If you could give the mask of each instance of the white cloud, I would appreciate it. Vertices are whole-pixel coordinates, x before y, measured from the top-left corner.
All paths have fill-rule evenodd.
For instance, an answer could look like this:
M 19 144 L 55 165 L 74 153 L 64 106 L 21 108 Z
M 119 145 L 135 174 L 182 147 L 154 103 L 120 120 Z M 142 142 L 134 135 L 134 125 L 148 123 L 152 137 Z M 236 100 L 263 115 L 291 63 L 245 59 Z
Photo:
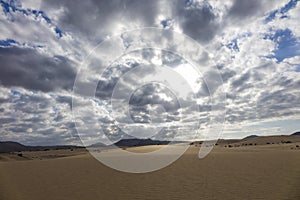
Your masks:
M 268 24 L 265 20 L 272 11 L 282 8 L 289 1 L 249 1 L 245 0 L 235 1 L 231 0 L 221 1 L 216 0 L 187 2 L 166 0 L 154 2 L 134 1 L 107 2 L 91 1 L 44 1 L 41 5 L 35 1 L 25 0 L 19 8 L 27 10 L 28 14 L 18 11 L 7 13 L 0 11 L 1 42 L 11 38 L 17 42 L 11 45 L 21 49 L 31 49 L 34 54 L 43 56 L 51 60 L 58 56 L 69 59 L 71 69 L 76 71 L 89 53 L 98 43 L 109 36 L 128 30 L 140 27 L 157 27 L 169 29 L 187 34 L 204 46 L 209 55 L 200 54 L 202 60 L 209 62 L 213 59 L 218 67 L 223 78 L 223 84 L 227 94 L 227 129 L 224 136 L 240 136 L 240 131 L 232 131 L 237 124 L 248 128 L 253 120 L 276 120 L 281 117 L 288 119 L 294 119 L 300 116 L 299 103 L 299 94 L 300 81 L 299 74 L 294 67 L 300 64 L 300 59 L 297 55 L 278 62 L 274 57 L 274 52 L 278 48 L 278 42 L 265 36 L 274 34 L 279 29 L 290 29 L 298 42 L 300 35 L 299 21 L 300 4 L 288 11 L 284 19 L 279 12 Z M 199 91 L 200 98 L 181 99 L 184 103 L 183 107 L 178 110 L 180 114 L 175 116 L 171 113 L 165 113 L 160 116 L 172 119 L 181 116 L 181 121 L 175 121 L 173 126 L 161 136 L 172 136 L 174 130 L 193 129 L 196 121 L 201 121 L 201 130 L 206 130 L 208 123 L 207 117 L 209 112 L 210 101 L 204 81 L 199 79 L 199 75 L 190 65 L 173 55 L 161 55 L 161 52 L 142 51 L 123 56 L 105 71 L 106 76 L 100 77 L 97 72 L 107 67 L 96 58 L 93 60 L 94 68 L 82 76 L 88 81 L 100 79 L 103 86 L 102 91 L 96 95 L 106 107 L 101 106 L 91 98 L 87 101 L 81 97 L 77 97 L 82 104 L 81 110 L 83 118 L 89 122 L 90 129 L 84 129 L 83 140 L 90 144 L 99 136 L 100 129 L 103 125 L 106 132 L 112 134 L 111 139 L 116 141 L 121 134 L 116 127 L 111 125 L 112 121 L 106 111 L 110 109 L 108 99 L 117 81 L 136 64 L 144 65 L 149 64 L 162 64 L 170 67 L 185 78 L 195 91 Z M 0 94 L 2 128 L 4 132 L 0 139 L 15 140 L 29 144 L 42 144 L 50 141 L 54 143 L 71 143 L 76 141 L 75 131 L 70 109 L 70 103 L 71 95 L 70 91 L 55 87 L 49 91 L 31 91 L 32 87 L 26 83 L 17 80 L 8 86 L 7 80 L 3 78 Z M 109 57 L 112 52 L 118 52 L 130 44 L 130 39 L 125 36 L 119 39 L 124 43 L 102 52 Z M 123 85 L 124 95 L 144 74 L 136 74 Z M 199 58 L 199 52 L 192 52 L 190 46 L 178 49 L 181 42 L 177 42 L 173 49 Z M 200 78 L 207 78 L 209 83 L 214 84 L 215 78 L 214 73 L 210 70 L 205 70 Z M 170 97 L 161 90 L 157 96 L 166 101 L 170 101 Z M 147 114 L 137 111 L 136 118 L 143 120 L 149 118 Z M 26 70 L 22 59 L 15 59 L 19 64 L 18 72 L 22 74 L 22 67 Z M 35 14 L 26 9 L 26 8 L 41 10 L 45 13 Z M 160 42 L 168 42 L 163 38 L 157 38 L 150 36 Z M 43 66 L 36 65 L 34 69 L 38 72 Z M 18 90 L 21 94 L 12 94 L 12 89 Z M 1 47 L 4 54 L 8 52 L 7 47 Z M 187 132 L 185 137 L 180 139 L 190 139 Z M 253 129 L 254 133 L 265 129 Z M 83 103 L 92 103 L 92 108 Z M 215 84 L 213 88 L 217 89 L 219 85 Z M 60 29 L 61 33 L 57 32 L 56 28 Z M 200 112 L 195 109 L 199 106 Z M 83 120 L 77 123 L 84 124 Z M 26 137 L 21 134 L 26 132 Z M 63 68 L 67 66 L 57 66 Z

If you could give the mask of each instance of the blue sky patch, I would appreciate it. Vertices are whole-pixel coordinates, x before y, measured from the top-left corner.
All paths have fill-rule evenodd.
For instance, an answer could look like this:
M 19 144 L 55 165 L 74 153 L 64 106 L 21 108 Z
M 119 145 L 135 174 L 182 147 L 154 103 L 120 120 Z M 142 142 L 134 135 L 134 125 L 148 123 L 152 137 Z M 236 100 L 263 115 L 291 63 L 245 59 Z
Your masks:
M 17 11 L 22 13 L 27 16 L 30 15 L 34 15 L 36 19 L 37 18 L 41 16 L 48 24 L 52 24 L 52 22 L 50 18 L 48 17 L 44 11 L 36 10 L 27 9 L 23 9 L 20 7 L 18 7 L 16 6 L 14 1 L 13 0 L 9 1 L 9 3 L 2 0 L 0 1 L 4 12 L 6 14 L 10 13 L 11 11 L 15 12 Z M 62 30 L 55 26 L 55 32 L 60 39 L 62 36 Z
M 55 31 L 58 37 L 61 38 L 62 36 L 62 31 L 57 27 L 55 27 Z
M 15 40 L 11 39 L 7 39 L 5 40 L 0 40 L 0 46 L 4 47 L 3 46 L 5 47 L 10 46 L 13 44 L 17 44 L 17 42 Z
M 56 106 L 52 106 L 52 110 L 56 113 L 58 111 L 58 107 Z
M 10 6 L 7 2 L 1 1 L 0 2 L 2 7 L 5 14 L 10 12 L 10 8 L 9 10 Z
M 272 11 L 265 20 L 265 23 L 267 23 L 271 21 L 275 18 L 276 14 L 280 13 L 280 14 L 284 15 L 283 16 L 279 18 L 287 18 L 287 16 L 282 14 L 288 13 L 286 12 L 288 12 L 288 11 L 296 7 L 298 0 L 290 0 L 285 6 L 280 9 Z
M 163 20 L 162 19 L 161 24 L 163 27 L 164 28 L 168 26 L 168 21 L 167 20 Z
M 271 35 L 266 35 L 265 37 L 266 39 L 270 39 L 275 42 L 277 43 L 277 49 L 272 52 L 274 52 L 274 56 L 271 56 L 271 58 L 276 58 L 278 62 L 280 62 L 286 58 L 294 57 L 295 56 L 300 55 L 300 45 L 290 29 L 281 30 L 283 29 L 279 30 L 276 30 L 275 34 Z
M 246 33 L 238 35 L 238 37 L 234 39 L 229 43 L 225 46 L 228 47 L 230 49 L 234 50 L 238 52 L 240 50 L 238 44 L 238 39 L 249 37 L 253 36 L 252 35 L 252 34 L 253 33 L 250 32 Z
M 12 89 L 11 92 L 12 95 L 17 96 L 21 95 L 21 92 L 17 91 L 19 90 Z
M 46 22 L 50 24 L 51 23 L 51 19 L 42 11 L 34 10 L 28 10 L 29 14 L 31 11 L 32 15 L 33 13 L 37 18 L 39 15 L 43 17 L 42 18 L 46 20 Z
M 232 49 L 236 51 L 239 51 L 239 48 L 237 42 L 237 38 L 235 38 L 235 39 L 231 41 L 231 42 L 226 45 L 229 49 Z

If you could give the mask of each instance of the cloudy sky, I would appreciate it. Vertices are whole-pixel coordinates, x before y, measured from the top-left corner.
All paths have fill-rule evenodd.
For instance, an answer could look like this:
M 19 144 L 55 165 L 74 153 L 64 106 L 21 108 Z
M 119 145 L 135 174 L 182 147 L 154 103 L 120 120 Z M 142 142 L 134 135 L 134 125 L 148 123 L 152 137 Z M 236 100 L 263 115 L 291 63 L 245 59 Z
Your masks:
M 220 125 L 223 130 L 221 138 L 239 138 L 252 134 L 262 135 L 289 134 L 300 129 L 300 5 L 296 0 L 250 0 L 209 0 L 205 1 L 187 0 L 163 0 L 157 1 L 135 0 L 85 0 L 55 0 L 47 1 L 25 0 L 1 0 L 0 25 L 0 141 L 13 140 L 29 145 L 80 144 L 80 137 L 85 145 L 98 142 L 111 143 L 129 135 L 142 138 L 190 140 L 207 137 L 213 106 L 212 95 L 225 107 L 218 114 L 226 112 L 224 124 Z M 184 51 L 174 37 L 162 35 L 143 35 L 156 41 L 166 36 L 173 41 L 172 51 L 150 48 L 136 50 L 123 55 L 107 66 L 100 57 L 110 56 L 110 52 L 119 51 L 121 47 L 94 52 L 92 60 L 89 56 L 96 46 L 117 34 L 125 50 L 131 46 L 133 40 L 123 32 L 140 29 L 144 27 L 152 27 L 185 35 L 204 48 L 205 53 L 199 54 L 200 65 L 208 62 L 213 66 L 197 76 L 192 65 L 181 56 L 173 52 L 179 51 L 190 52 L 192 47 L 186 45 Z M 172 88 L 157 82 L 144 83 L 140 81 L 157 77 L 160 71 L 162 79 L 185 81 L 185 85 Z M 93 95 L 82 92 L 92 80 L 98 82 Z M 79 70 L 88 59 L 90 64 L 81 77 L 76 79 Z M 79 80 L 82 91 L 73 93 L 74 80 Z M 76 104 L 75 113 L 72 114 L 72 97 Z M 216 81 L 218 73 L 222 79 L 222 84 Z M 226 93 L 226 98 L 221 97 L 221 93 Z

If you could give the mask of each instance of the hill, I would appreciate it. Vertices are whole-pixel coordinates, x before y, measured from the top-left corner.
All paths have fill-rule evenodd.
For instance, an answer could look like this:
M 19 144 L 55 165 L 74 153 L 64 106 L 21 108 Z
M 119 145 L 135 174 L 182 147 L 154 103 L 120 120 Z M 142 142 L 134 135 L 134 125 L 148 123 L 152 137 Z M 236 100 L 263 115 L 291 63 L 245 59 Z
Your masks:
M 272 136 L 264 136 L 250 135 L 242 139 L 219 139 L 216 145 L 225 146 L 238 146 L 257 145 L 278 144 L 289 143 L 300 142 L 300 132 L 296 132 L 290 135 Z M 71 149 L 84 148 L 86 147 L 68 145 L 54 146 L 28 146 L 21 144 L 17 142 L 9 141 L 0 141 L 0 153 L 4 153 L 24 151 L 41 151 L 56 150 Z M 128 139 L 123 139 L 113 144 L 119 147 L 132 147 L 154 145 L 166 145 L 170 143 L 170 141 L 164 141 L 148 139 L 126 138 Z M 112 145 L 106 145 L 102 143 L 96 143 L 88 147 L 100 148 L 98 147 L 109 147 Z M 195 146 L 201 145 L 203 141 L 197 141 L 189 143 L 192 145 L 197 145 Z M 177 141 L 181 144 L 182 142 Z
M 241 140 L 228 143 L 228 145 L 235 146 L 240 146 L 263 145 L 278 144 L 282 144 L 295 143 L 300 142 L 300 138 L 299 135 L 278 135 L 274 136 L 260 136 L 248 138 L 241 139 Z
M 93 148 L 106 147 L 107 147 L 107 145 L 100 142 L 98 143 L 96 143 L 89 146 L 87 147 Z
M 9 142 L 0 142 L 0 152 L 4 153 L 11 152 L 26 151 L 27 149 L 27 147 L 19 143 L 15 142 L 7 141 Z
M 244 138 L 242 139 L 249 139 L 259 137 L 256 135 L 250 135 Z
M 156 145 L 165 145 L 169 144 L 169 141 L 162 141 L 147 139 L 123 139 L 115 143 L 116 146 L 121 147 L 130 147 L 139 146 Z
M 297 132 L 296 132 L 290 135 L 295 136 L 300 136 L 300 131 L 299 131 Z
M 0 153 L 18 152 L 21 151 L 41 151 L 56 150 L 67 149 L 84 148 L 84 147 L 77 146 L 71 145 L 66 145 L 48 146 L 26 146 L 17 142 L 7 141 L 0 141 Z

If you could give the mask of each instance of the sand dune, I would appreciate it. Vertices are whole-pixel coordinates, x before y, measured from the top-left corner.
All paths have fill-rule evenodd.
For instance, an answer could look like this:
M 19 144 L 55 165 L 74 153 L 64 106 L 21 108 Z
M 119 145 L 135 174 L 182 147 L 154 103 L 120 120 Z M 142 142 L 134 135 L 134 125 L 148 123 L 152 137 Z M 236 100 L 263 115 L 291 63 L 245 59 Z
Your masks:
M 91 200 L 102 199 L 106 200 L 115 199 L 135 200 L 152 199 L 230 199 L 300 199 L 300 149 L 296 147 L 300 142 L 291 143 L 255 146 L 245 146 L 229 148 L 218 146 L 204 159 L 199 160 L 197 156 L 199 148 L 192 146 L 178 161 L 163 169 L 155 172 L 143 174 L 129 174 L 116 171 L 105 166 L 83 151 L 75 151 L 66 150 L 39 152 L 24 152 L 24 160 L 9 159 L 0 161 L 0 199 L 7 200 L 69 200 L 86 199 Z M 149 146 L 145 147 L 133 147 L 131 151 L 141 152 L 155 150 L 156 146 Z M 59 155 L 55 159 L 46 155 Z M 2 158 L 9 156 L 11 154 L 1 154 Z

